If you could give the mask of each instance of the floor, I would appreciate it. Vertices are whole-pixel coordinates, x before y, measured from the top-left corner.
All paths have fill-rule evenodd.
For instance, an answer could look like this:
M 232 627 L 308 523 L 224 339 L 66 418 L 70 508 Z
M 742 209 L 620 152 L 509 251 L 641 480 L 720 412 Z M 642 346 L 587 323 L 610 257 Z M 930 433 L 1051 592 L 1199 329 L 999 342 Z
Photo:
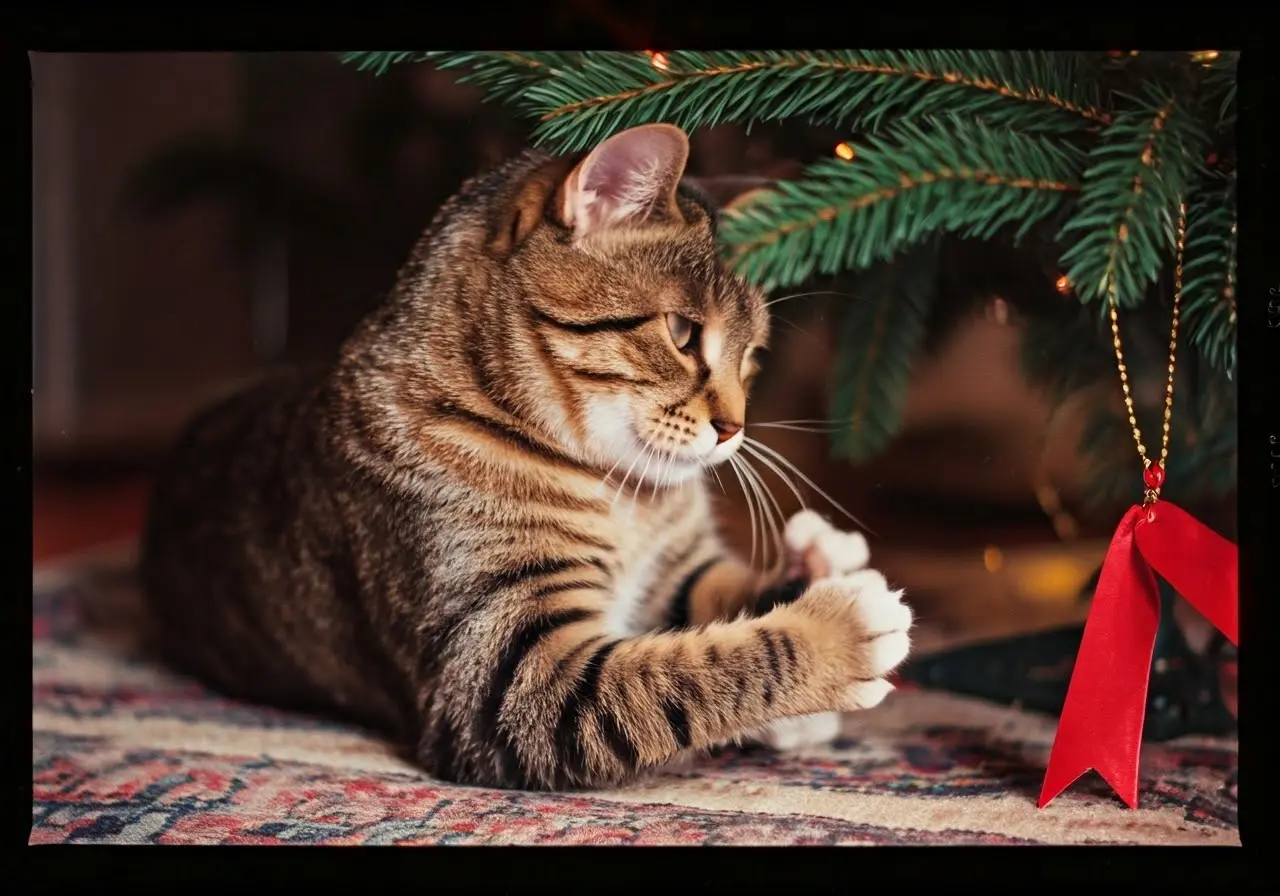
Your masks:
M 136 534 L 143 521 L 150 479 L 144 474 L 125 474 L 93 478 L 37 476 L 33 489 L 33 564 L 42 564 Z

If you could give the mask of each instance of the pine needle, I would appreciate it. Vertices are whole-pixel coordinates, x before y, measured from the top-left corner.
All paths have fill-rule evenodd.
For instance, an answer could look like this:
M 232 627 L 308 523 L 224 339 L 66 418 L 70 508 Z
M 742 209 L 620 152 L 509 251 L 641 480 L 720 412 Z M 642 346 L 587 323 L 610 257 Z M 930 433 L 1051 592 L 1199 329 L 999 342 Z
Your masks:
M 1113 282 L 1118 304 L 1131 308 L 1145 300 L 1147 288 L 1155 281 L 1173 254 L 1178 205 L 1187 195 L 1204 157 L 1206 140 L 1200 124 L 1166 87 L 1149 83 L 1140 97 L 1132 97 L 1133 107 L 1120 112 L 1091 152 L 1076 213 L 1063 228 L 1058 239 L 1069 245 L 1061 260 L 1081 301 L 1107 300 Z
M 1189 205 L 1184 253 L 1186 260 L 1183 273 L 1183 326 L 1190 342 L 1213 367 L 1234 379 L 1236 368 L 1237 321 L 1236 296 L 1236 229 L 1235 176 L 1216 178 L 1199 191 Z
M 353 51 L 347 51 L 339 54 L 340 60 L 345 64 L 355 65 L 359 71 L 371 71 L 376 75 L 381 76 L 391 67 L 395 65 L 425 61 L 430 57 L 431 53 L 416 51 L 381 51 L 375 52 Z
M 842 323 L 841 351 L 835 363 L 830 418 L 853 421 L 833 434 L 833 449 L 854 462 L 865 461 L 880 452 L 897 433 L 913 361 L 922 347 L 937 284 L 938 243 L 930 242 L 892 262 L 876 266 L 860 279 L 855 289 L 855 299 L 846 306 Z
M 987 239 L 1003 228 L 1014 227 L 1016 240 L 1065 202 L 1078 185 L 1084 154 L 1049 139 L 986 127 L 949 116 L 916 124 L 900 123 L 856 143 L 853 160 L 824 159 L 808 168 L 804 181 L 779 183 L 777 190 L 728 217 L 721 231 L 736 270 L 755 282 L 775 286 L 792 286 L 813 276 L 869 267 L 942 232 Z
M 1075 53 L 957 51 L 881 51 L 669 52 L 661 68 L 645 53 L 593 52 L 581 67 L 564 70 L 558 77 L 531 82 L 526 100 L 541 119 L 533 137 L 564 151 L 582 150 L 617 132 L 639 124 L 665 120 L 689 130 L 725 123 L 791 120 L 872 131 L 887 123 L 946 113 L 982 119 L 991 125 L 1029 131 L 1067 132 L 1101 126 L 1110 119 L 1095 90 L 1081 75 Z

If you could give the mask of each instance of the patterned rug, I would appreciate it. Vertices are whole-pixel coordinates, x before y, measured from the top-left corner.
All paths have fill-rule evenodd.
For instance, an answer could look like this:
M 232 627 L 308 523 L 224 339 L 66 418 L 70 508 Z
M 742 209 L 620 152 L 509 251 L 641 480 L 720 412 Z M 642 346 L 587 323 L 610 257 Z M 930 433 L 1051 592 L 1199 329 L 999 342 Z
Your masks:
M 117 570 L 39 572 L 33 582 L 33 799 L 30 843 L 293 844 L 582 844 L 725 845 L 878 844 L 1238 844 L 1235 740 L 1191 738 L 1143 748 L 1140 808 L 1128 811 L 1092 773 L 1043 811 L 1035 806 L 1055 720 L 966 698 L 931 692 L 896 691 L 879 709 L 847 716 L 842 738 L 832 746 L 795 755 L 731 749 L 618 791 L 553 796 L 454 786 L 433 781 L 361 730 L 226 700 L 158 667 L 139 654 L 129 637 L 136 599 L 128 576 Z

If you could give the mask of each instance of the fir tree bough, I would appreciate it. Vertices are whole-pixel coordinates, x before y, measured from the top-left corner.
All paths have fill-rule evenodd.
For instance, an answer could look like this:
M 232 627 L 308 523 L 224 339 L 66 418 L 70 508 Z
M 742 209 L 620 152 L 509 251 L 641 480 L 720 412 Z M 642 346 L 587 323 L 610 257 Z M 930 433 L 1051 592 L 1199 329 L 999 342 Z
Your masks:
M 942 232 L 982 239 L 1011 226 L 1015 240 L 1067 201 L 1068 195 L 1078 191 L 1082 154 L 1069 144 L 1061 144 L 1036 136 L 995 129 L 983 123 L 948 117 L 892 125 L 854 145 L 854 163 L 829 158 L 810 166 L 803 181 L 780 184 L 777 197 L 749 205 L 726 221 L 724 232 L 733 264 L 745 277 L 770 286 L 788 286 L 803 282 L 816 272 L 828 275 L 867 268 Z
M 448 51 L 346 52 L 343 61 L 381 74 L 394 65 L 421 61 L 452 70 L 533 124 L 532 139 L 552 151 L 579 152 L 620 131 L 643 123 L 670 122 L 690 131 L 720 124 L 788 121 L 844 129 L 853 157 L 813 162 L 800 180 L 780 184 L 725 221 L 724 251 L 743 275 L 768 288 L 797 285 L 814 276 L 867 272 L 859 301 L 849 303 L 832 416 L 861 422 L 839 436 L 838 447 L 851 457 L 867 458 L 893 437 L 909 368 L 923 343 L 930 290 L 912 279 L 936 237 L 1021 240 L 1052 222 L 1062 222 L 1048 241 L 1078 302 L 1095 307 L 1072 330 L 1045 343 L 1057 365 L 1074 339 L 1092 344 L 1109 337 L 1095 326 L 1111 301 L 1130 309 L 1168 301 L 1173 281 L 1175 225 L 1181 204 L 1189 207 L 1183 272 L 1185 340 L 1210 374 L 1229 381 L 1236 368 L 1234 127 L 1236 51 L 1132 54 L 1047 51 L 825 51 L 630 52 Z M 1080 378 L 1042 370 L 1040 380 L 1083 388 Z M 882 339 L 867 338 L 867 320 Z M 1050 311 L 1052 322 L 1071 318 Z
M 1067 275 L 1082 300 L 1106 300 L 1112 295 L 1121 306 L 1140 305 L 1175 248 L 1174 228 L 1180 202 L 1187 198 L 1197 168 L 1204 158 L 1205 142 L 1191 109 L 1179 104 L 1171 91 L 1162 86 L 1151 86 L 1141 99 L 1134 98 L 1134 107 L 1120 112 L 1092 149 L 1077 212 L 1062 230 L 1062 238 L 1078 232 L 1083 236 L 1062 255 Z
M 896 432 L 909 381 L 910 366 L 926 335 L 925 325 L 935 294 L 938 247 L 934 240 L 891 261 L 883 262 L 869 269 L 842 320 L 841 351 L 837 357 L 832 398 L 832 419 L 848 422 L 833 433 L 833 447 L 854 462 L 868 460 L 881 450 Z

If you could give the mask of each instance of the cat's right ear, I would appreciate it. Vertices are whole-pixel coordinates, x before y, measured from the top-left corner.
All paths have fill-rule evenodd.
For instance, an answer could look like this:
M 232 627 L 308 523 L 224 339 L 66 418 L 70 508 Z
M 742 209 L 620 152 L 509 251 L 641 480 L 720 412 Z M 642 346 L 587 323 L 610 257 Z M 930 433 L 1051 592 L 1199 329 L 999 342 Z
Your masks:
M 651 124 L 628 129 L 607 139 L 590 152 L 568 175 L 561 193 L 560 212 L 562 221 L 579 238 L 619 225 L 638 224 L 652 218 L 679 215 L 676 205 L 676 190 L 688 160 L 690 140 L 680 128 L 667 124 Z

